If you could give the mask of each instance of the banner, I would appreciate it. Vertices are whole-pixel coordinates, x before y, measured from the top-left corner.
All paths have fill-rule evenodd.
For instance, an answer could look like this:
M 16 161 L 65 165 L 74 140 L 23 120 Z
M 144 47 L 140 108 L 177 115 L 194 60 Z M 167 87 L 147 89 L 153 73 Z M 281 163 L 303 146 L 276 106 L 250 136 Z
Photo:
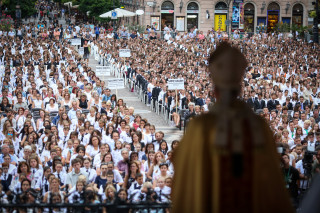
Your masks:
M 71 45 L 81 45 L 81 38 L 73 38 L 75 39 L 71 39 Z
M 158 16 L 156 17 L 151 17 L 151 25 L 154 29 L 158 31 L 159 29 L 160 31 L 160 17 Z
M 119 49 L 119 57 L 131 57 L 131 50 L 129 49 Z
M 233 6 L 232 21 L 232 22 L 237 23 L 239 22 L 240 15 L 239 8 L 240 7 L 234 6 Z
M 177 22 L 176 27 L 177 31 L 184 31 L 185 29 L 185 18 L 183 17 L 177 17 L 176 20 L 176 24 Z
M 168 84 L 168 90 L 181 90 L 185 89 L 184 86 L 184 79 L 168 79 L 167 86 Z
M 244 3 L 239 3 L 239 8 L 240 16 L 239 21 L 240 21 L 239 25 L 239 29 L 244 29 Z
M 84 55 L 84 47 L 80 47 L 78 51 L 79 55 Z
M 111 76 L 111 65 L 109 64 L 110 65 L 102 66 L 96 66 L 96 72 L 95 70 L 96 76 L 101 77 L 107 76 Z
M 221 30 L 219 31 L 226 31 L 226 25 L 225 23 L 226 19 L 226 15 L 224 14 L 215 14 L 215 29 L 214 27 L 215 31 Z
M 124 79 L 122 78 L 116 78 L 114 79 L 109 79 L 108 78 L 107 83 L 108 86 L 106 86 L 110 89 L 123 89 L 124 87 Z

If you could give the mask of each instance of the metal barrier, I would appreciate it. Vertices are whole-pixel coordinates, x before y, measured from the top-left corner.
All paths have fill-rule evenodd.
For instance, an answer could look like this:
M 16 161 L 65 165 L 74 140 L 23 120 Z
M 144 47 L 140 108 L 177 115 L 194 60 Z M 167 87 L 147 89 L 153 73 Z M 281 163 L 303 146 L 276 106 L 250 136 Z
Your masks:
M 43 203 L 21 204 L 23 203 L 0 203 L 0 207 L 6 209 L 17 209 L 17 210 L 21 209 L 25 210 L 30 209 L 34 209 L 36 212 L 36 209 L 47 208 L 51 209 L 58 208 L 67 208 L 68 212 L 74 212 L 74 210 L 77 212 L 82 212 L 86 208 L 92 208 L 86 211 L 98 212 L 102 212 L 105 207 L 108 213 L 115 213 L 121 211 L 127 210 L 127 212 L 134 210 L 134 211 L 153 212 L 159 212 L 163 213 L 170 209 L 171 207 L 170 203 L 143 202 L 135 204 L 134 203 L 122 204 L 118 204 L 96 203 L 61 203 L 57 204 Z M 95 211 L 90 210 L 94 209 Z
M 125 73 L 118 67 L 118 64 L 111 64 L 111 75 L 115 76 L 117 78 L 124 78 L 125 86 L 129 91 L 134 92 L 140 101 L 147 105 L 148 103 L 148 96 L 147 92 L 143 90 L 143 89 L 134 79 L 128 78 L 127 77 Z M 172 116 L 170 112 L 170 108 L 166 107 L 166 105 L 162 103 L 159 103 L 158 100 L 153 100 L 153 98 L 151 98 L 150 110 L 153 111 L 162 117 L 168 124 L 169 125 L 171 125 L 171 122 Z M 102 64 L 106 64 L 111 62 L 106 59 L 102 59 L 102 58 L 99 54 L 99 60 Z M 181 125 L 183 124 L 180 124 L 180 131 L 181 129 Z M 182 120 L 181 116 L 179 120 Z

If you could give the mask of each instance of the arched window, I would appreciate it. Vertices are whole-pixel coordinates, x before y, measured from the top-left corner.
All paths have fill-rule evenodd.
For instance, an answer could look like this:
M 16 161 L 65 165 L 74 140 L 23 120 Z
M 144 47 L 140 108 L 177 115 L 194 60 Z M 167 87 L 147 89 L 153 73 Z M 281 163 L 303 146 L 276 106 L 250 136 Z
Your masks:
M 187 9 L 188 10 L 199 10 L 199 7 L 197 3 L 193 2 L 192 2 L 188 4 Z
M 163 2 L 163 4 L 161 6 L 161 10 L 174 10 L 174 4 L 173 3 L 169 1 L 167 1 Z
M 300 4 L 295 4 L 293 7 L 293 14 L 303 14 L 303 6 Z
M 274 10 L 272 11 L 280 10 L 280 7 L 278 3 L 274 2 L 270 3 L 268 6 L 268 10 Z
M 247 11 L 254 11 L 255 9 L 254 5 L 251 3 L 247 3 L 246 5 L 245 3 L 244 10 Z
M 292 24 L 295 25 L 299 26 L 303 26 L 303 13 L 304 13 L 302 4 L 295 4 L 292 9 Z
M 216 10 L 227 10 L 227 4 L 223 2 L 218 2 L 215 7 Z
M 246 3 L 244 6 L 244 29 L 246 32 L 250 32 L 250 33 L 254 32 L 255 16 L 255 8 L 253 4 L 251 3 Z

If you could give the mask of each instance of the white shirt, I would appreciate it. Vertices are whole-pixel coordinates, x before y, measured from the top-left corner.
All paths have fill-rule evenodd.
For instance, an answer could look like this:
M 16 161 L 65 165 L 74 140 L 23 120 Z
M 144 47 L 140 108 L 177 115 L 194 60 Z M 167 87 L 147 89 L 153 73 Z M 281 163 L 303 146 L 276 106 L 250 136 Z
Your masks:
M 87 173 L 88 177 L 88 181 L 89 183 L 94 182 L 97 176 L 96 170 L 91 168 L 86 169 L 85 167 L 84 167 L 79 170 L 82 172 L 83 172 Z
M 167 186 L 162 187 L 164 188 L 157 187 L 153 190 L 157 193 L 158 197 L 158 201 L 161 202 L 167 202 L 169 201 L 168 197 L 169 199 L 171 192 L 171 188 Z

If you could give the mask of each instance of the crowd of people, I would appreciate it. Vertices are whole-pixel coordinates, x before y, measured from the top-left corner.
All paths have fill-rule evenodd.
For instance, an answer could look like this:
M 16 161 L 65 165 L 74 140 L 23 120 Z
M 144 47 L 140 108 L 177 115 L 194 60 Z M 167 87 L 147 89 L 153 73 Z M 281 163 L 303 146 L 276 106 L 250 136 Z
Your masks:
M 248 104 L 255 112 L 266 120 L 274 134 L 275 140 L 281 148 L 283 170 L 287 186 L 294 200 L 294 205 L 298 205 L 298 201 L 309 187 L 310 177 L 315 173 L 319 173 L 320 147 L 319 113 L 320 95 L 319 84 L 320 80 L 319 45 L 314 43 L 307 43 L 297 37 L 293 39 L 292 37 L 281 33 L 259 33 L 250 37 L 245 34 L 241 40 L 239 36 L 234 36 L 228 41 L 241 50 L 248 60 L 248 65 L 242 86 L 242 90 L 239 98 Z M 179 122 L 182 117 L 186 120 L 198 115 L 208 112 L 215 99 L 213 91 L 215 87 L 209 80 L 208 64 L 207 60 L 209 55 L 215 48 L 220 41 L 224 41 L 227 37 L 217 32 L 209 31 L 205 37 L 200 30 L 192 28 L 189 33 L 179 34 L 172 36 L 170 29 L 164 32 L 164 39 L 160 39 L 154 30 L 149 27 L 144 34 L 136 36 L 136 32 L 115 40 L 113 38 L 123 34 L 127 29 L 121 27 L 118 33 L 107 32 L 108 37 L 97 42 L 91 42 L 94 53 L 100 61 L 105 60 L 124 76 L 135 84 L 148 96 L 147 103 L 155 106 L 159 104 L 164 106 L 172 116 L 174 124 L 179 127 Z M 178 79 L 184 79 L 185 89 L 179 90 L 168 90 L 168 79 Z M 131 49 L 131 58 L 124 60 L 118 56 L 119 49 Z M 312 153 L 313 159 L 309 166 L 305 163 L 305 153 Z M 305 167 L 309 167 L 308 172 Z
M 179 142 L 175 141 L 168 143 L 164 140 L 164 133 L 157 130 L 155 126 L 139 115 L 134 113 L 134 108 L 126 105 L 125 100 L 120 99 L 99 79 L 88 65 L 89 43 L 99 41 L 89 28 L 73 25 L 66 26 L 59 25 L 59 20 L 53 19 L 49 23 L 40 15 L 40 23 L 26 23 L 16 29 L 12 29 L 9 33 L 1 32 L 0 45 L 0 63 L 1 93 L 0 101 L 1 125 L 0 138 L 1 143 L 0 166 L 1 185 L 0 183 L 1 203 L 32 203 L 36 202 L 47 203 L 140 203 L 146 201 L 149 195 L 153 203 L 166 203 L 170 201 L 172 178 L 174 170 L 171 161 L 172 154 Z M 70 44 L 70 38 L 81 38 L 87 57 L 80 56 L 76 48 Z M 52 212 L 50 208 L 38 209 L 21 209 L 17 212 Z M 84 208 L 84 212 L 95 212 L 95 208 Z M 48 8 L 44 1 L 38 8 Z M 53 209 L 54 212 L 66 211 L 66 209 Z M 2 211 L 9 213 L 9 209 L 3 208 Z
M 146 104 L 161 104 L 167 108 L 175 125 L 179 127 L 181 116 L 188 120 L 193 117 L 208 112 L 215 101 L 214 86 L 209 80 L 208 64 L 207 60 L 209 55 L 220 41 L 228 39 L 225 34 L 211 30 L 205 35 L 195 27 L 188 32 L 172 35 L 169 27 L 165 28 L 164 39 L 149 25 L 141 35 L 137 31 L 129 32 L 124 26 L 114 31 L 106 27 L 72 23 L 64 27 L 54 15 L 45 15 L 44 11 L 51 10 L 47 2 L 40 2 L 37 6 L 40 15 L 35 23 L 30 22 L 8 32 L 0 32 L 0 73 L 1 83 L 0 106 L 1 120 L 0 140 L 1 144 L 0 167 L 0 201 L 4 203 L 32 203 L 36 202 L 53 203 L 100 203 L 113 203 L 120 201 L 124 203 L 145 201 L 149 192 L 153 193 L 152 200 L 157 203 L 170 202 L 171 187 L 174 168 L 171 161 L 173 153 L 180 141 L 165 141 L 163 132 L 157 131 L 155 126 L 134 112 L 134 108 L 126 105 L 126 100 L 119 99 L 96 75 L 88 63 L 90 55 L 100 62 L 104 60 L 112 65 L 121 75 L 141 88 L 148 98 Z M 244 79 L 240 98 L 268 122 L 275 135 L 275 139 L 283 149 L 283 169 L 288 187 L 293 197 L 297 199 L 300 192 L 307 189 L 305 182 L 310 177 L 305 174 L 303 160 L 307 147 L 315 148 L 320 143 L 319 116 L 320 93 L 319 84 L 320 80 L 319 45 L 300 41 L 273 33 L 260 33 L 252 36 L 244 35 L 242 39 L 236 35 L 229 39 L 233 45 L 239 47 L 246 57 L 249 63 Z M 184 79 L 185 90 L 172 91 L 167 89 L 167 80 L 174 78 Z M 84 56 L 80 55 L 76 46 L 70 45 L 73 38 L 81 38 L 81 45 L 84 49 Z M 131 57 L 124 60 L 119 57 L 119 49 L 131 49 Z M 312 167 L 312 173 L 319 172 L 320 151 Z M 64 17 L 64 10 L 59 13 Z M 49 23 L 44 19 L 50 17 Z M 43 209 L 44 213 L 50 209 Z

